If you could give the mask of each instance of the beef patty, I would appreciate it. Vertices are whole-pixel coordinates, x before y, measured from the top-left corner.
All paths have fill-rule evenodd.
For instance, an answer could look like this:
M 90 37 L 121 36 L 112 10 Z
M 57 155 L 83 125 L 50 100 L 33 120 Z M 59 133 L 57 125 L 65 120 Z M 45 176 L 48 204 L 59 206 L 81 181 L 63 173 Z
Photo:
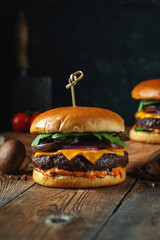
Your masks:
M 139 119 L 141 118 L 136 118 L 136 125 L 142 128 L 147 129 L 160 129 L 160 119 L 156 118 L 147 118 Z
M 124 156 L 119 156 L 115 154 L 105 154 L 101 157 L 93 164 L 81 155 L 75 156 L 72 160 L 68 160 L 63 154 L 57 155 L 49 155 L 51 156 L 40 155 L 35 158 L 33 153 L 32 157 L 32 161 L 35 167 L 39 169 L 46 170 L 53 168 L 63 169 L 64 170 L 73 172 L 74 171 L 79 171 L 86 172 L 91 170 L 98 171 L 103 171 L 109 169 L 115 168 L 121 166 L 123 169 L 128 163 L 128 153 L 124 151 Z

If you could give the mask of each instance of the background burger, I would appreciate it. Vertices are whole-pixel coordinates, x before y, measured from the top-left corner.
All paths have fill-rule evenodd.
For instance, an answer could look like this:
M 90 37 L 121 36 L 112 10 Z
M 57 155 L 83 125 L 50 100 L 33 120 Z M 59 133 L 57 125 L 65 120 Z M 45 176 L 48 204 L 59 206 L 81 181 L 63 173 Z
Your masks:
M 34 153 L 32 156 L 32 161 L 34 165 L 33 178 L 39 184 L 50 187 L 77 188 L 98 187 L 118 184 L 124 181 L 126 176 L 126 166 L 128 162 L 128 154 L 122 149 L 127 145 L 120 139 L 124 138 L 123 132 L 125 131 L 123 119 L 117 114 L 111 111 L 105 109 L 89 107 L 66 107 L 62 108 L 56 108 L 45 112 L 39 115 L 33 122 L 31 126 L 30 132 L 34 134 L 39 134 L 31 144 Z
M 135 115 L 136 123 L 133 127 L 130 132 L 130 139 L 137 141 L 149 143 L 159 143 L 160 145 L 160 79 L 154 79 L 156 80 L 152 80 L 144 81 L 138 84 L 132 91 L 132 97 L 135 99 L 141 99 L 139 107 L 137 112 Z

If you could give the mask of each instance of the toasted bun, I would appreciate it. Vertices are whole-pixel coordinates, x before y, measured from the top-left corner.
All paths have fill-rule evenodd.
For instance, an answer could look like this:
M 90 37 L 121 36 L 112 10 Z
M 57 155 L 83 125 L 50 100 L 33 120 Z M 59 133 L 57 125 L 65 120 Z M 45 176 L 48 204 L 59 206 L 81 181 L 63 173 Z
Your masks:
M 135 86 L 131 93 L 133 98 L 136 99 L 149 99 L 160 100 L 160 79 L 153 79 L 155 80 L 150 80 L 144 81 Z
M 124 120 L 117 114 L 109 110 L 100 108 L 88 107 L 64 107 L 52 109 L 41 114 L 36 117 L 31 126 L 30 132 L 34 134 L 45 133 L 49 133 L 60 132 L 64 133 L 77 132 L 124 132 L 125 129 L 124 124 Z
M 131 129 L 129 133 L 129 137 L 131 140 L 147 143 L 156 144 L 160 144 L 160 134 L 157 134 L 152 132 L 136 131 L 133 129 Z
M 49 187 L 66 188 L 87 188 L 104 187 L 118 184 L 124 181 L 125 181 L 126 175 L 126 171 L 125 169 L 122 179 L 119 174 L 117 177 L 112 176 L 107 176 L 103 178 L 96 178 L 92 180 L 89 179 L 84 177 L 66 176 L 58 175 L 54 177 L 51 177 L 45 176 L 41 173 L 37 171 L 34 168 L 33 173 L 33 180 L 41 185 Z

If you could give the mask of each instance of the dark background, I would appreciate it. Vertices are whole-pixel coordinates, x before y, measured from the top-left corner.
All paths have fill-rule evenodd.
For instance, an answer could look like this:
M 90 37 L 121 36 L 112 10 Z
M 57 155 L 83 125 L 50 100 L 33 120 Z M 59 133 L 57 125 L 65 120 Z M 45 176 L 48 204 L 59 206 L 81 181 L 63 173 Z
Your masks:
M 1 103 L 1 130 L 7 130 L 11 129 L 10 120 L 13 113 L 11 96 L 12 88 L 12 82 L 16 74 L 13 34 L 14 36 L 13 28 L 16 14 L 22 10 L 25 14 L 29 30 L 29 34 L 28 55 L 30 67 L 30 75 L 39 76 L 51 76 L 53 84 L 52 95 L 53 103 L 53 107 L 67 106 L 71 104 L 70 90 L 65 89 L 70 74 L 78 70 L 82 70 L 85 76 L 78 84 L 75 88 L 77 106 L 92 106 L 108 108 L 118 113 L 124 118 L 127 125 L 132 125 L 134 121 L 134 113 L 138 106 L 138 101 L 132 100 L 130 94 L 133 87 L 138 83 L 144 80 L 155 78 L 159 78 L 160 74 L 160 1 L 153 0 L 121 1 L 66 1 L 33 1 L 0 1 L 0 28 L 1 32 L 0 36 L 1 80 L 1 95 L 0 99 Z M 23 94 L 21 91 L 16 94 Z

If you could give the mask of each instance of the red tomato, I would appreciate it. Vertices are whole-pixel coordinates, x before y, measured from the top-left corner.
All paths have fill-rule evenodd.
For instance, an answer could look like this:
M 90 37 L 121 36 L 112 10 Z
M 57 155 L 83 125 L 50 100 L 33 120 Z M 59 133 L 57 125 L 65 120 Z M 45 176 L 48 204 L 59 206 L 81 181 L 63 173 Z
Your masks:
M 30 116 L 24 113 L 16 113 L 12 118 L 12 119 L 11 123 L 14 130 L 17 131 L 21 132 L 25 132 L 29 130 L 29 125 L 31 118 Z
M 37 111 L 33 113 L 30 120 L 29 127 L 31 127 L 31 125 L 33 121 L 33 120 L 41 113 Z

